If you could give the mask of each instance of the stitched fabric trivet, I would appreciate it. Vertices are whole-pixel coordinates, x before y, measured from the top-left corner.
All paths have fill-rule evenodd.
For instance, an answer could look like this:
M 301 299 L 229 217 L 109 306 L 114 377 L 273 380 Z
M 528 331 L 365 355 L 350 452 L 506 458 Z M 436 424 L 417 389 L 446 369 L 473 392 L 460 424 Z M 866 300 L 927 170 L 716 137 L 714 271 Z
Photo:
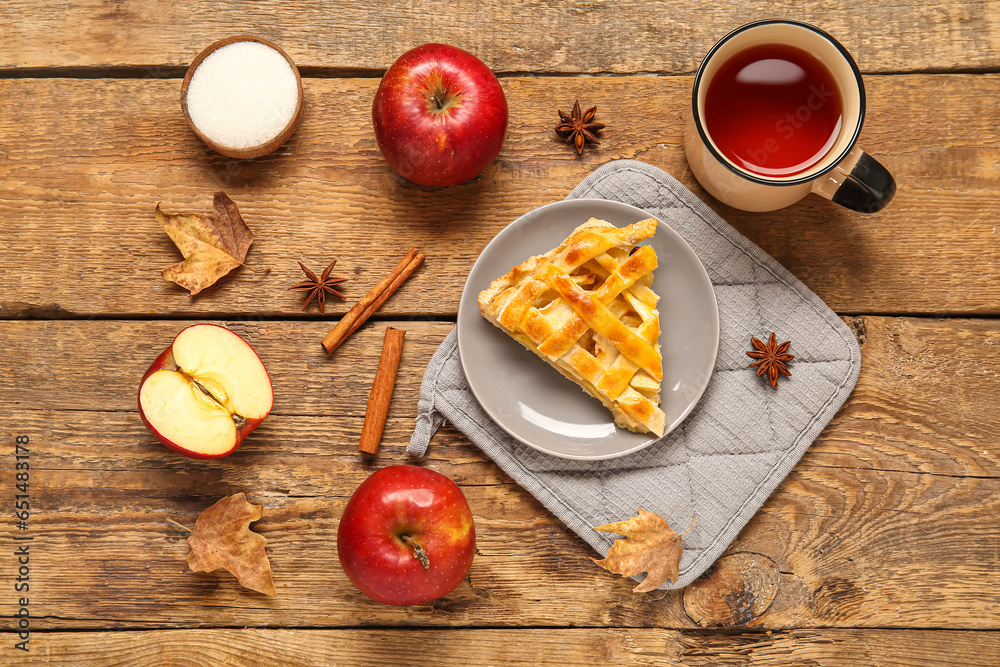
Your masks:
M 663 584 L 662 589 L 682 588 L 693 581 L 718 558 L 783 479 L 853 391 L 861 365 L 860 347 L 848 326 L 807 287 L 762 250 L 740 234 L 670 175 L 645 163 L 623 159 L 603 165 L 578 185 L 567 198 L 597 198 L 615 200 L 641 208 L 667 223 L 687 241 L 705 265 L 715 289 L 720 313 L 720 344 L 712 379 L 697 406 L 681 425 L 658 442 L 634 454 L 603 461 L 568 460 L 543 454 L 510 437 L 489 419 L 470 391 L 459 362 L 456 331 L 451 332 L 431 359 L 422 383 L 416 428 L 407 451 L 412 456 L 423 456 L 431 437 L 445 418 L 452 422 L 508 474 L 604 557 L 617 536 L 595 532 L 592 527 L 634 516 L 638 507 L 663 515 L 679 533 L 686 529 L 694 515 L 697 525 L 684 536 L 679 581 Z M 749 336 L 763 337 L 777 331 L 781 341 L 792 340 L 792 378 L 782 377 L 777 392 L 748 369 Z

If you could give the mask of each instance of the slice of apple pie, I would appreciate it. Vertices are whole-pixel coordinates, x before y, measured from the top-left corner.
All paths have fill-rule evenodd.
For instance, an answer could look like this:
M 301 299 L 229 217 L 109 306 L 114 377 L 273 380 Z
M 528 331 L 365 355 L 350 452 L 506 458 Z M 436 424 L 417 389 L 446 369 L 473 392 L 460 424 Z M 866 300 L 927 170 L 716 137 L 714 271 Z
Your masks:
M 662 370 L 659 337 L 658 295 L 651 290 L 652 272 L 658 264 L 653 247 L 636 245 L 656 232 L 657 220 L 649 218 L 620 229 L 603 220 L 593 218 L 575 229 L 561 245 L 543 255 L 535 256 L 516 266 L 478 295 L 478 305 L 483 316 L 578 384 L 612 411 L 616 425 L 637 432 L 647 432 L 662 436 L 666 417 L 659 407 Z

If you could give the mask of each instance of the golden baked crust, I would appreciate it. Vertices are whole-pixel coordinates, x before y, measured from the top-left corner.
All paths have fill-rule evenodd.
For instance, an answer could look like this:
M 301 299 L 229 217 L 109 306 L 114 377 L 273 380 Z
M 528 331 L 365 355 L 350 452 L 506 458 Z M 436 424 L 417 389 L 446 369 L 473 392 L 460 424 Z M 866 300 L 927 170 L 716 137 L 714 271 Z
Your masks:
M 662 437 L 666 418 L 659 406 L 662 365 L 659 342 L 659 316 L 656 306 L 659 297 L 651 290 L 652 272 L 658 264 L 653 247 L 636 245 L 656 232 L 657 220 L 650 218 L 620 229 L 605 221 L 592 218 L 575 229 L 560 246 L 517 265 L 479 294 L 478 303 L 483 316 L 578 384 L 612 411 L 617 425 L 636 432 L 648 432 Z

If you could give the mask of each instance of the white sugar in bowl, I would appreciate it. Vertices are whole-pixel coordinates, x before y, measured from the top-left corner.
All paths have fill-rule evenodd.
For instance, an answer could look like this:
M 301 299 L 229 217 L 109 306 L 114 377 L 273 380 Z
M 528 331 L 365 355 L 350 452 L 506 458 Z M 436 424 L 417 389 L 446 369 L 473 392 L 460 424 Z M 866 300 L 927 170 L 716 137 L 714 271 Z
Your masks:
M 185 116 L 196 135 L 209 147 L 226 156 L 237 158 L 255 158 L 271 152 L 283 144 L 295 131 L 300 120 L 303 106 L 303 93 L 300 75 L 291 58 L 278 46 L 264 39 L 251 36 L 234 36 L 216 42 L 204 49 L 189 66 L 181 87 L 181 106 Z

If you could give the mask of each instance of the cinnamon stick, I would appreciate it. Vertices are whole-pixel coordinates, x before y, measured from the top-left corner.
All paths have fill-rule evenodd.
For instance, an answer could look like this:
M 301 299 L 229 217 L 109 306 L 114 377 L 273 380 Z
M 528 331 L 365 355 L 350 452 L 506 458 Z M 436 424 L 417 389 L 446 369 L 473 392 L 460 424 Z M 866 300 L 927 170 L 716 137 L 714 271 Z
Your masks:
M 394 269 L 353 306 L 338 323 L 334 329 L 324 337 L 321 343 L 327 354 L 331 354 L 342 342 L 362 325 L 412 274 L 424 260 L 425 256 L 414 248 L 410 250 Z
M 373 382 L 368 402 L 359 445 L 361 451 L 370 454 L 377 454 L 380 445 L 397 375 L 402 350 L 405 331 L 387 326 L 385 333 L 382 352 Z

